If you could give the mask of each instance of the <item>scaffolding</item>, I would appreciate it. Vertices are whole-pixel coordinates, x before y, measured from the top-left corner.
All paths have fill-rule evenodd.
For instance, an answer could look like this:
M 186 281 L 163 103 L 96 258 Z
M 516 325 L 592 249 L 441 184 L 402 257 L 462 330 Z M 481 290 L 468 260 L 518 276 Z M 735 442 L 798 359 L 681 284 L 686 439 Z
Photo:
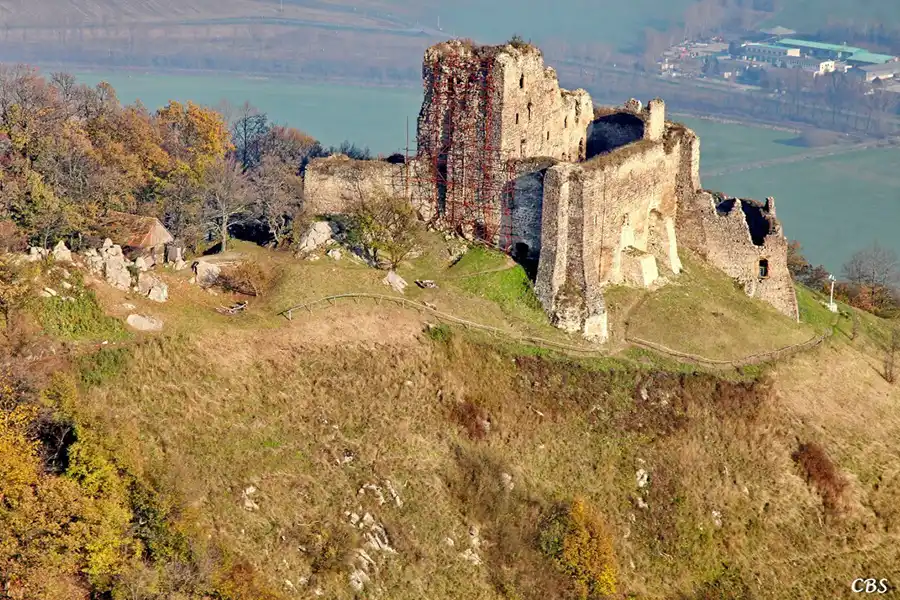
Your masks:
M 495 62 L 490 54 L 461 50 L 446 53 L 428 66 L 425 75 L 425 100 L 418 124 L 416 167 L 411 169 L 407 165 L 406 174 L 412 194 L 419 194 L 418 203 L 429 205 L 437 225 L 452 229 L 470 239 L 479 239 L 508 251 L 515 246 L 512 213 L 515 191 L 515 162 L 506 155 L 501 144 L 502 119 L 500 97 L 502 87 L 495 80 Z

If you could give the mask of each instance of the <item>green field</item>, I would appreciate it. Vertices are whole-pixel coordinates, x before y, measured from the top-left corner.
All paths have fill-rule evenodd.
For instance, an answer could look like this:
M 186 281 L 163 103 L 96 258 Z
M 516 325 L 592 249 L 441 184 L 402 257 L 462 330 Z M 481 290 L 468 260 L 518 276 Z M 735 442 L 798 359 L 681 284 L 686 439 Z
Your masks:
M 701 169 L 706 170 L 717 170 L 737 166 L 741 164 L 785 157 L 804 152 L 805 148 L 784 143 L 796 137 L 793 133 L 760 127 L 748 127 L 744 125 L 717 122 L 696 118 L 685 118 L 677 116 L 673 118 L 693 129 L 701 137 Z

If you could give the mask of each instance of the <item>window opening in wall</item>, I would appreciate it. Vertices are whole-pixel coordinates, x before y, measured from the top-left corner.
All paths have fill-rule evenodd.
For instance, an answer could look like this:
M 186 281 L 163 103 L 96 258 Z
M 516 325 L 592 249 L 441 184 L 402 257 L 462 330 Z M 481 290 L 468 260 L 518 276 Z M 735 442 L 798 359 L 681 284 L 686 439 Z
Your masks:
M 520 89 L 524 89 L 524 75 L 523 73 L 520 77 L 519 84 Z
M 565 117 L 564 120 L 564 128 L 567 128 L 568 124 L 568 117 Z
M 585 150 L 584 145 L 584 139 L 582 138 L 579 143 L 578 154 L 578 159 L 581 160 L 584 158 L 585 154 L 584 155 Z
M 527 109 L 528 107 L 528 118 L 529 122 L 531 121 L 532 117 L 532 105 L 533 104 L 529 103 Z
M 526 141 L 527 140 L 523 139 L 520 142 L 520 149 L 521 157 L 525 158 L 525 151 Z
M 767 259 L 760 259 L 758 266 L 759 278 L 764 279 L 768 277 L 769 273 L 769 265 Z
M 547 131 L 547 141 L 551 140 L 550 139 L 550 133 L 551 132 Z
M 516 113 L 515 116 L 515 124 L 519 124 L 519 113 Z

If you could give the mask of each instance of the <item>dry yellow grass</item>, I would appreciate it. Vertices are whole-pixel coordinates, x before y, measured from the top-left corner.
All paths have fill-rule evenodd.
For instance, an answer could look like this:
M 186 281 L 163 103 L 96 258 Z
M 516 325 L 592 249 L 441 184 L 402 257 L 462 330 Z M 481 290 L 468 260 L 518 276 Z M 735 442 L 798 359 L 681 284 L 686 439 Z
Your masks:
M 272 313 L 295 302 L 344 291 L 385 291 L 378 273 L 345 261 L 300 262 L 278 255 L 284 277 L 271 296 L 253 304 L 248 315 L 226 319 L 212 309 L 226 300 L 176 283 L 183 275 L 169 275 L 171 303 L 144 307 L 167 319 L 167 331 L 135 342 L 128 371 L 85 393 L 79 418 L 103 433 L 124 467 L 175 492 L 198 531 L 235 549 L 288 598 L 308 598 L 318 587 L 327 598 L 353 598 L 349 562 L 366 533 L 349 524 L 352 515 L 370 514 L 384 527 L 396 554 L 366 550 L 378 565 L 366 592 L 386 598 L 542 599 L 571 597 L 572 585 L 534 545 L 541 519 L 555 502 L 581 496 L 600 508 L 613 534 L 622 592 L 646 599 L 699 598 L 835 598 L 847 596 L 850 582 L 859 575 L 900 579 L 900 459 L 895 444 L 900 428 L 897 389 L 879 376 L 884 323 L 867 318 L 857 341 L 840 333 L 817 350 L 775 365 L 761 382 L 726 380 L 702 373 L 670 373 L 656 366 L 611 359 L 571 361 L 529 356 L 458 330 L 435 341 L 423 333 L 427 315 L 389 305 L 348 303 L 283 320 Z M 743 354 L 773 331 L 776 346 L 795 335 L 805 340 L 814 328 L 785 325 L 745 298 L 724 293 L 719 303 L 699 285 L 704 310 L 731 310 L 730 350 Z M 844 513 L 832 515 L 791 457 L 800 443 L 820 443 L 849 482 Z M 409 290 L 418 297 L 512 329 L 536 326 L 448 283 L 437 290 Z M 716 349 L 680 310 L 671 310 L 657 331 L 690 332 L 695 352 Z M 827 323 L 827 312 L 804 295 L 804 314 L 812 323 Z M 478 529 L 480 566 L 463 559 L 473 526 Z M 410 265 L 407 278 L 438 272 L 435 264 Z M 258 510 L 247 510 L 242 493 L 252 485 Z M 379 486 L 386 501 L 381 505 L 371 490 L 360 492 L 367 483 Z M 637 471 L 649 473 L 649 485 L 638 487 Z M 123 300 L 111 294 L 103 299 L 112 307 Z M 388 480 L 403 501 L 392 500 Z

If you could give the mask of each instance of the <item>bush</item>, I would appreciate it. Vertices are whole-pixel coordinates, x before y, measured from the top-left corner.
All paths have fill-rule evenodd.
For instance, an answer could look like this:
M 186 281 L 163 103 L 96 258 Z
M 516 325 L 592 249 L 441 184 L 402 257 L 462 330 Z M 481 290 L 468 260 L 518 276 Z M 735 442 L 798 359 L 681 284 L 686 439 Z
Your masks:
M 576 499 L 570 504 L 557 507 L 546 521 L 539 535 L 540 550 L 556 563 L 557 567 L 572 579 L 582 600 L 601 598 L 615 594 L 618 572 L 611 535 L 601 517 L 584 499 Z
M 351 212 L 351 223 L 348 233 L 348 238 L 351 244 L 363 250 L 377 267 L 383 262 L 389 269 L 396 269 L 414 250 L 420 239 L 421 227 L 415 210 L 409 202 L 403 198 L 388 195 L 384 193 L 376 193 L 369 197 L 361 197 L 356 203 Z
M 224 270 L 219 277 L 218 283 L 226 290 L 248 296 L 258 297 L 264 295 L 270 288 L 275 278 L 275 274 L 270 268 L 255 260 L 243 262 L 233 268 Z
M 438 325 L 429 325 L 426 330 L 426 336 L 433 341 L 441 343 L 446 343 L 450 341 L 452 337 L 452 330 L 448 325 L 444 324 Z
M 793 460 L 802 469 L 807 483 L 813 485 L 821 497 L 826 511 L 833 513 L 841 512 L 843 505 L 843 496 L 848 484 L 846 480 L 840 473 L 823 448 L 815 442 L 809 442 L 799 446 L 792 456 Z

